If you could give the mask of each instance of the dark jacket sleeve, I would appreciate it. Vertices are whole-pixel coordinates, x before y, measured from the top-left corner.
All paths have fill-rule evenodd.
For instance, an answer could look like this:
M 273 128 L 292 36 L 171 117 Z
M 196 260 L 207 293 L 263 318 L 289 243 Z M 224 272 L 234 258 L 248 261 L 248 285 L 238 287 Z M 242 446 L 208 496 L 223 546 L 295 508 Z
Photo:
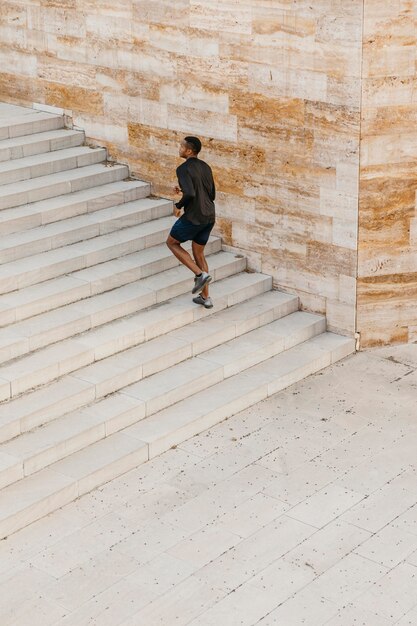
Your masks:
M 210 193 L 210 198 L 214 203 L 216 196 L 216 192 L 215 183 L 213 179 L 212 185 L 212 189 Z
M 193 183 L 191 178 L 186 168 L 180 167 L 177 170 L 177 175 L 179 186 L 183 194 L 181 200 L 174 205 L 179 209 L 186 208 L 196 195 Z

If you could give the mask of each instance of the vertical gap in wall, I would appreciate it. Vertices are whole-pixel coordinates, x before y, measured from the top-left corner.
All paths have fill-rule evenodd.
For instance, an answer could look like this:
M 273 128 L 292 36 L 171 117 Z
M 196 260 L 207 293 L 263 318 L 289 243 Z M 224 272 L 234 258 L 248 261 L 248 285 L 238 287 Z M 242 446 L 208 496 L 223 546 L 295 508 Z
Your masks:
M 358 165 L 359 169 L 358 176 L 357 227 L 357 238 L 356 261 L 355 301 L 355 333 L 358 333 L 358 291 L 359 269 L 359 246 L 360 224 L 360 202 L 361 180 L 361 158 L 362 136 L 363 84 L 363 71 L 364 49 L 364 34 L 365 4 L 366 0 L 362 0 L 361 32 L 361 40 L 360 47 L 361 51 L 360 68 L 360 89 L 359 112 L 360 116 L 359 121 L 359 146 Z

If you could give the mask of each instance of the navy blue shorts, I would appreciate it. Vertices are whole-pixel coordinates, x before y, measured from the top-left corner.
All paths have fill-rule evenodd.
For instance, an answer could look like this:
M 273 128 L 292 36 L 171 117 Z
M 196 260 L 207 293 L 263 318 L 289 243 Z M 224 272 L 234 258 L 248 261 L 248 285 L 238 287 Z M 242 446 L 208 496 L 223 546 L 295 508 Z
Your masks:
M 191 240 L 199 245 L 206 245 L 214 225 L 214 223 L 200 225 L 196 225 L 187 220 L 184 216 L 181 216 L 174 224 L 170 232 L 170 236 L 180 243 Z

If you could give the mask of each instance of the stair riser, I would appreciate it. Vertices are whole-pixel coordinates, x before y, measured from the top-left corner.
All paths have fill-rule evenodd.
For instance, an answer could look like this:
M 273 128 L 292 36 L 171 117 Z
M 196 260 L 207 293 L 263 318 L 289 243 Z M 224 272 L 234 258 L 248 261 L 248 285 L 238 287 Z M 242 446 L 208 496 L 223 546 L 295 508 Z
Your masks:
M 297 302 L 295 298 L 287 303 L 281 303 L 274 306 L 267 312 L 252 315 L 247 321 L 246 325 L 230 322 L 223 325 L 221 329 L 214 329 L 202 339 L 196 339 L 190 342 L 190 338 L 185 334 L 187 342 L 179 347 L 175 347 L 161 355 L 140 363 L 136 363 L 129 369 L 125 368 L 121 369 L 117 368 L 106 376 L 98 376 L 87 372 L 75 373 L 63 380 L 66 390 L 74 386 L 72 382 L 77 379 L 77 390 L 71 394 L 65 393 L 64 404 L 51 399 L 51 405 L 44 404 L 39 408 L 35 408 L 32 400 L 30 412 L 25 411 L 23 417 L 7 424 L 0 428 L 0 443 L 6 442 L 14 437 L 83 407 L 97 399 L 103 398 L 108 395 L 184 361 L 203 352 L 221 345 L 254 329 L 265 325 L 297 311 Z M 132 424 L 124 422 L 124 427 Z
M 99 174 L 83 175 L 80 169 L 80 179 L 61 181 L 47 184 L 43 187 L 35 188 L 28 191 L 20 191 L 12 192 L 6 196 L 0 197 L 0 210 L 16 207 L 22 205 L 40 201 L 65 194 L 83 190 L 113 182 L 120 181 L 128 176 L 128 168 L 110 168 L 103 168 L 103 172 Z
M 166 257 L 148 264 L 123 271 L 115 272 L 108 277 L 87 282 L 77 279 L 75 274 L 72 288 L 67 288 L 62 291 L 44 297 L 17 308 L 6 309 L 0 312 L 0 326 L 6 326 L 78 301 L 93 295 L 97 295 L 150 276 L 176 267 L 180 264 L 173 255 L 167 251 Z M 213 239 L 207 243 L 206 251 L 208 255 L 221 251 L 221 239 Z
M 0 162 L 4 162 L 47 153 L 69 148 L 76 147 L 83 145 L 85 140 L 84 132 L 70 133 L 69 132 L 61 138 L 53 139 L 40 139 L 36 142 L 32 141 L 16 146 L 8 148 L 0 148 Z
M 99 163 L 105 161 L 107 157 L 106 150 L 92 150 L 86 154 L 79 156 L 68 157 L 60 159 L 55 159 L 49 162 L 39 164 L 25 167 L 18 167 L 4 172 L 0 172 L 0 185 L 32 179 L 82 167 Z
M 270 290 L 271 284 L 270 278 L 265 279 L 244 288 L 238 290 L 233 294 L 227 294 L 216 299 L 216 309 L 206 310 L 202 307 L 195 306 L 186 313 L 181 309 L 173 313 L 171 319 L 161 322 L 157 321 L 143 329 L 135 328 L 119 337 L 107 341 L 103 338 L 99 345 L 94 338 L 91 348 L 88 344 L 88 340 L 81 337 L 79 341 L 69 340 L 74 351 L 61 361 L 48 364 L 34 362 L 31 377 L 26 374 L 17 375 L 10 380 L 10 387 L 0 385 L 0 399 L 4 400 L 15 397 L 40 385 L 48 383 L 63 375 L 68 374 L 97 361 L 160 336 L 213 313 L 227 308 L 237 295 L 240 302 Z M 3 380 L 7 375 L 7 370 L 3 369 Z
M 117 272 L 116 270 L 110 275 L 90 282 L 92 295 L 96 295 L 121 286 L 161 273 L 179 266 L 180 264 L 174 256 L 167 250 L 166 255 L 158 260 Z M 206 247 L 206 255 L 211 255 L 221 250 L 221 240 L 216 238 L 209 241 Z M 185 245 L 185 249 L 190 249 L 190 246 Z
M 154 414 L 170 406 L 222 381 L 285 351 L 286 338 L 278 338 L 266 346 L 262 346 L 257 350 L 253 350 L 246 358 L 242 358 L 224 366 L 220 365 L 212 371 L 197 378 L 193 378 L 191 388 L 188 383 L 176 388 L 148 401 L 135 391 L 123 390 L 120 386 L 118 390 L 114 384 L 112 391 L 120 391 L 122 395 L 131 396 L 144 402 L 146 407 L 145 411 L 146 417 Z M 323 332 L 323 326 L 320 321 L 290 334 L 290 345 L 295 346 Z M 185 360 L 180 358 L 175 358 L 165 367 L 160 363 L 158 368 L 153 373 L 162 371 Z M 228 337 L 216 342 L 218 346 L 232 339 Z M 106 396 L 109 390 L 101 390 L 106 392 L 101 395 Z M 203 353 L 199 358 L 206 360 Z
M 131 397 L 140 401 L 140 407 L 106 422 L 93 424 L 83 432 L 71 437 L 27 458 L 20 466 L 14 466 L 0 474 L 0 484 L 6 485 L 19 480 L 15 476 L 21 471 L 24 477 L 40 470 L 64 458 L 97 442 L 120 429 L 124 428 L 135 423 L 183 400 L 199 392 L 214 386 L 226 379 L 283 352 L 285 348 L 285 337 L 278 337 L 266 345 L 262 345 L 256 350 L 249 352 L 245 358 L 237 359 L 227 366 L 213 364 L 213 368 L 187 382 L 150 399 L 146 399 L 141 393 L 140 389 L 128 388 L 120 395 Z M 330 355 L 326 355 L 315 360 L 303 368 L 298 368 L 288 376 L 283 376 L 261 392 L 271 395 L 276 387 L 284 388 L 303 377 L 330 364 Z M 322 332 L 322 324 L 318 322 L 310 325 L 291 334 L 291 344 L 294 346 Z M 207 362 L 205 358 L 202 354 L 201 359 Z M 177 363 L 183 359 L 176 358 Z
M 41 408 L 32 407 L 31 411 L 23 416 L 0 426 L 0 443 L 4 443 L 23 433 L 38 427 L 44 423 L 48 423 L 60 416 L 64 407 L 64 414 L 74 411 L 94 402 L 96 398 L 94 385 L 88 384 L 80 384 L 78 390 L 71 393 L 66 393 L 62 390 L 62 395 L 60 399 L 50 399 L 50 404 Z M 69 386 L 72 381 L 68 377 L 65 379 Z
M 46 328 L 40 329 L 38 333 L 33 335 L 29 338 L 22 338 L 10 339 L 8 343 L 0 347 L 0 363 L 4 363 L 10 360 L 55 343 L 132 314 L 136 313 L 157 303 L 165 302 L 171 298 L 187 293 L 190 287 L 190 278 L 188 277 L 167 288 L 134 296 L 130 300 L 126 300 L 119 304 L 114 304 L 109 308 L 93 313 L 79 316 L 75 310 L 74 319 L 57 327 Z M 245 270 L 246 259 L 236 259 L 236 261 L 226 264 L 213 272 L 213 280 L 221 280 Z
M 4 250 L 0 250 L 0 263 L 6 263 L 61 247 L 90 239 L 102 235 L 118 231 L 125 228 L 132 227 L 160 217 L 165 217 L 169 215 L 171 210 L 169 206 L 163 206 L 157 211 L 150 209 L 146 211 L 140 210 L 134 213 L 116 218 L 107 220 L 102 223 L 93 223 L 58 234 L 49 236 L 17 245 Z M 157 218 L 152 216 L 157 214 Z
M 165 241 L 171 229 L 167 228 L 151 235 L 147 235 L 142 237 L 133 237 L 129 240 L 120 243 L 114 244 L 96 251 L 84 253 L 80 251 L 68 251 L 69 256 L 72 252 L 73 256 L 50 264 L 44 267 L 39 267 L 14 276 L 0 278 L 0 292 L 3 294 L 49 280 L 63 275 L 72 273 L 82 269 L 137 252 L 150 247 L 161 244 Z
M 330 356 L 323 356 L 322 358 L 316 359 L 310 364 L 292 372 L 290 376 L 279 379 L 270 384 L 260 384 L 260 386 L 246 394 L 242 391 L 242 396 L 238 399 L 197 419 L 192 423 L 175 431 L 163 437 L 159 440 L 148 442 L 149 448 L 149 458 L 151 459 L 159 455 L 168 450 L 173 446 L 179 444 L 227 419 L 251 406 L 292 385 L 310 375 L 323 369 L 328 366 L 330 360 Z
M 17 122 L 9 126 L 0 126 L 0 139 L 10 139 L 27 135 L 31 135 L 35 134 L 64 128 L 64 118 L 57 116 L 50 117 L 47 119 L 37 120 L 31 116 L 31 120 Z
M 262 384 L 256 389 L 240 397 L 238 401 L 234 401 L 199 418 L 190 424 L 145 445 L 138 440 L 138 450 L 134 453 L 130 453 L 80 481 L 75 479 L 66 487 L 59 490 L 54 494 L 19 512 L 2 521 L 0 525 L 0 537 L 3 538 L 72 501 L 78 497 L 123 474 L 170 449 L 173 445 L 177 445 L 247 408 L 265 399 L 274 393 L 275 388 L 285 388 L 285 383 L 277 381 L 272 385 Z M 291 385 L 303 379 L 306 373 L 310 374 L 319 371 L 328 365 L 331 357 L 324 356 L 314 360 L 313 364 L 302 367 L 291 374 Z
M 0 538 L 4 538 L 21 529 L 29 525 L 35 521 L 75 500 L 79 496 L 78 485 L 75 480 L 66 487 L 58 491 L 51 496 L 40 500 L 33 505 L 28 507 L 17 514 L 11 516 L 0 522 Z
M 48 209 L 44 209 L 40 208 L 32 213 L 22 215 L 18 217 L 15 216 L 15 210 L 10 210 L 10 219 L 0 222 L 0 235 L 7 235 L 63 220 L 95 212 L 99 210 L 118 206 L 128 202 L 146 198 L 150 192 L 150 185 L 142 185 L 124 192 L 109 193 L 90 201 L 86 200 L 77 202 L 74 198 L 73 203 L 69 202 L 64 206 Z

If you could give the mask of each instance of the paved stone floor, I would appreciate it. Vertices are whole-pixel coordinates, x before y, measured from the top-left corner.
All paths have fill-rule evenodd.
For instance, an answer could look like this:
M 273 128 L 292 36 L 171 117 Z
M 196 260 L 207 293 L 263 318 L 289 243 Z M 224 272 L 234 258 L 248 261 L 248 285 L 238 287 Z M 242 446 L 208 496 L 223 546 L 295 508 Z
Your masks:
M 0 626 L 172 626 L 189 624 L 193 626 L 277 625 L 286 626 L 359 626 L 417 625 L 417 344 L 358 354 L 240 414 L 1 542 L 0 547 Z

